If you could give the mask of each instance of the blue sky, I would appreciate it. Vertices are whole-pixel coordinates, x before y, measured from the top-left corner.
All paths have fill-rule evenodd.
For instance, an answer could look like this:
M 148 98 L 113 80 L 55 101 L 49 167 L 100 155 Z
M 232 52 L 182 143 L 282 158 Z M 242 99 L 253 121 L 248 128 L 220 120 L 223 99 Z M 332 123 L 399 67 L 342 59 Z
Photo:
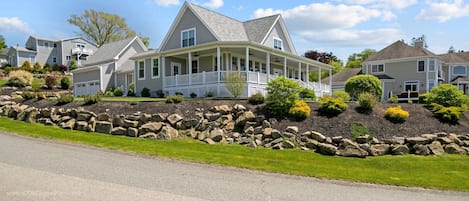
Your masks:
M 298 53 L 302 54 L 307 50 L 314 50 L 332 52 L 344 61 L 350 54 L 359 52 L 366 48 L 379 50 L 397 40 L 403 40 L 409 43 L 413 37 L 426 36 L 429 49 L 435 53 L 445 53 L 451 45 L 457 50 L 469 50 L 469 2 L 461 0 L 333 0 L 326 1 L 287 0 L 188 0 L 241 21 L 273 14 L 281 13 L 285 21 Z M 87 9 L 93 9 L 119 15 L 125 19 L 130 28 L 143 35 L 150 37 L 151 41 L 150 47 L 157 49 L 184 1 L 180 0 L 90 0 L 70 1 L 48 0 L 17 0 L 2 2 L 2 11 L 0 15 L 0 35 L 4 36 L 8 46 L 19 44 L 24 45 L 29 35 L 34 35 L 59 39 L 75 36 L 80 32 L 77 28 L 67 23 L 67 19 L 73 14 L 81 14 Z

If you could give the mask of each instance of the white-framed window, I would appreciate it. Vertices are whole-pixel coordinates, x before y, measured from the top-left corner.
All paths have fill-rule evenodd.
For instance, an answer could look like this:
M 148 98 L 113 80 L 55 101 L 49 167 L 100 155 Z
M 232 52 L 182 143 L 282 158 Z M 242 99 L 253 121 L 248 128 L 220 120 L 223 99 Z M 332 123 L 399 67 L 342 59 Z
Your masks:
M 404 84 L 404 91 L 419 91 L 419 82 L 418 80 L 414 80 L 412 81 L 405 81 Z
M 43 43 L 44 47 L 49 47 L 49 42 L 45 42 Z
M 198 65 L 199 67 L 198 63 L 199 64 L 198 60 L 194 60 L 193 59 L 192 64 L 191 68 L 192 66 L 191 73 L 194 74 L 199 72 L 199 70 Z
M 238 69 L 238 58 L 236 57 L 232 57 L 231 62 L 231 68 L 233 71 L 237 71 Z
M 138 79 L 140 80 L 144 80 L 145 78 L 145 61 L 141 60 L 143 61 L 138 61 Z
M 452 74 L 456 76 L 466 76 L 467 74 L 467 70 L 466 66 L 461 66 L 457 65 L 459 66 L 453 66 L 452 70 L 453 70 Z
M 71 60 L 71 56 L 66 56 L 66 61 L 70 61 Z
M 254 72 L 254 68 L 253 61 L 251 60 L 249 60 L 249 71 Z
M 196 29 L 194 28 L 190 28 L 192 29 L 188 29 L 181 31 L 181 47 L 185 47 L 194 46 L 196 43 Z
M 181 64 L 179 63 L 171 62 L 171 75 L 173 76 L 178 75 L 182 73 L 181 70 Z
M 282 39 L 275 37 L 273 39 L 273 43 L 274 49 L 283 50 L 283 43 Z
M 35 55 L 30 55 L 29 58 L 31 64 L 35 63 Z
M 384 71 L 384 64 L 374 64 L 372 65 L 371 66 L 371 72 L 374 73 L 383 73 Z
M 77 44 L 76 47 L 79 48 L 84 49 L 86 46 L 83 44 Z
M 53 46 L 55 49 L 57 47 L 57 43 L 54 43 Z
M 158 78 L 159 76 L 159 62 L 158 58 L 153 58 L 152 61 L 152 78 Z
M 424 60 L 421 60 L 417 61 L 417 72 L 425 72 L 425 62 Z
M 57 58 L 55 57 L 53 57 L 52 61 L 53 59 L 53 63 L 57 63 Z
M 429 80 L 428 81 L 428 90 L 430 90 L 434 87 L 435 87 L 437 82 L 435 81 L 437 80 L 431 79 Z
M 429 72 L 435 72 L 436 68 L 436 64 L 435 59 L 434 61 L 433 59 L 429 61 Z
M 261 65 L 261 72 L 265 74 L 267 73 L 267 70 L 266 65 L 267 64 L 263 63 Z
M 246 69 L 246 60 L 242 58 L 240 58 L 240 69 L 241 71 L 245 71 Z
M 218 71 L 217 57 L 215 56 L 213 56 L 214 60 L 213 61 L 213 71 Z M 223 65 L 223 57 L 221 57 L 220 60 L 220 64 Z

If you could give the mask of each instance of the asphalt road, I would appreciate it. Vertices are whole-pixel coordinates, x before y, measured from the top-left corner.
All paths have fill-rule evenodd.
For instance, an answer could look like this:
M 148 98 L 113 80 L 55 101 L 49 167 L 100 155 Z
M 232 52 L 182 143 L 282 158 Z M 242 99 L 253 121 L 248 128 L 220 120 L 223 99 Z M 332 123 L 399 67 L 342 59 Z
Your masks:
M 165 200 L 186 201 L 199 200 L 214 200 L 218 201 L 227 200 L 241 201 L 266 200 L 309 200 L 332 201 L 361 200 L 386 201 L 390 200 L 429 201 L 469 201 L 469 193 L 439 191 L 411 188 L 395 187 L 314 179 L 310 178 L 267 173 L 247 170 L 206 165 L 159 158 L 140 156 L 88 147 L 47 141 L 0 133 L 0 200 L 11 201 L 50 201 L 55 200 L 59 201 L 124 200 Z

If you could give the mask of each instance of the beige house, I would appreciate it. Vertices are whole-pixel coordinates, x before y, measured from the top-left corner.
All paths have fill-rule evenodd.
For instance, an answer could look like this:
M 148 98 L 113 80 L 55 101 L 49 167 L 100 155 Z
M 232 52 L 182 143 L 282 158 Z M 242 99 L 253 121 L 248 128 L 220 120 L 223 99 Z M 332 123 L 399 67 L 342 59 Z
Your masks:
M 453 53 L 450 53 L 439 55 L 442 62 L 442 66 L 443 74 L 442 79 L 446 83 L 450 83 L 457 86 L 460 90 L 464 91 L 465 94 L 469 94 L 469 74 L 468 70 L 469 64 L 469 52 L 457 52 Z
M 401 41 L 397 41 L 389 46 L 370 56 L 362 63 L 362 73 L 375 75 L 382 81 L 383 93 L 382 101 L 386 100 L 392 96 L 392 94 L 397 94 L 401 100 L 409 100 L 407 99 L 417 100 L 419 94 L 428 92 L 433 87 L 438 85 L 439 81 L 442 81 L 443 75 L 440 57 L 426 49 L 426 45 L 423 37 L 414 40 L 412 46 L 409 45 Z
M 330 84 L 325 84 L 318 82 L 309 82 L 308 77 L 309 71 L 330 72 L 334 67 L 297 55 L 281 15 L 275 15 L 242 22 L 191 3 L 186 2 L 182 7 L 158 50 L 153 50 L 137 54 L 131 58 L 135 61 L 135 83 L 137 96 L 141 93 L 143 88 L 148 88 L 153 97 L 158 90 L 170 95 L 181 92 L 186 97 L 192 94 L 202 97 L 211 94 L 216 97 L 228 97 L 232 96 L 223 83 L 225 75 L 232 71 L 240 72 L 244 77 L 246 82 L 244 93 L 241 97 L 247 97 L 258 92 L 265 94 L 265 86 L 270 79 L 280 76 L 284 76 L 298 82 L 304 87 L 314 89 L 318 97 L 331 92 Z

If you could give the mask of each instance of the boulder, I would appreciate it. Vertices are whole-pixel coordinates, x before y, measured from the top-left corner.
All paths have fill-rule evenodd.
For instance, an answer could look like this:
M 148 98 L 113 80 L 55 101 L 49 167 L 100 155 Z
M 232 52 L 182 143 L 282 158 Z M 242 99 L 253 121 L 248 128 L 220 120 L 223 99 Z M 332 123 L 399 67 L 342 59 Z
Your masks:
M 265 138 L 270 138 L 272 134 L 273 129 L 269 127 L 268 128 L 264 128 L 263 133 L 261 134 L 263 134 Z
M 298 134 L 299 130 L 297 126 L 289 126 L 286 128 L 286 132 L 288 132 L 294 134 Z
M 208 134 L 209 135 L 208 131 L 201 131 L 203 132 L 199 132 L 197 136 L 197 139 L 201 141 L 202 141 L 207 138 Z
M 355 142 L 349 139 L 344 139 L 340 142 L 339 147 L 339 148 L 343 149 L 347 146 L 351 146 L 358 147 L 360 146 Z
M 182 124 L 182 125 L 184 128 L 185 129 L 195 128 L 199 122 L 199 120 L 195 118 L 190 118 L 186 119 L 183 119 Z
M 158 114 L 154 114 L 151 116 L 151 120 L 149 121 L 158 122 L 162 122 L 166 120 L 168 116 L 168 113 L 156 113 Z
M 205 113 L 205 115 L 204 115 L 207 120 L 210 121 L 215 121 L 222 116 L 221 115 L 220 113 Z
M 437 155 L 441 155 L 445 153 L 443 152 L 445 152 L 443 147 L 440 142 L 441 141 L 433 141 L 432 143 L 428 145 L 428 147 L 430 150 L 432 154 Z
M 70 118 L 68 121 L 65 121 L 61 123 L 60 124 L 59 126 L 64 129 L 70 129 L 70 130 L 74 129 L 75 123 L 76 122 L 75 119 Z
M 38 123 L 45 125 L 55 125 L 50 118 L 40 118 L 37 120 L 37 124 Z
M 326 141 L 326 137 L 322 134 L 318 132 L 314 131 L 312 131 L 311 134 L 311 138 L 318 141 L 319 142 L 324 142 Z
M 394 135 L 394 137 L 386 139 L 383 140 L 384 143 L 392 145 L 401 145 L 405 144 L 405 138 L 403 137 L 395 137 Z
M 128 128 L 130 127 L 137 128 L 139 123 L 138 121 L 129 120 L 125 119 L 124 122 L 124 127 Z
M 247 110 L 246 109 L 246 107 L 240 104 L 236 104 L 233 106 L 233 110 L 236 112 L 239 112 Z
M 119 127 L 121 126 L 117 127 L 116 127 L 111 130 L 111 134 L 114 135 L 126 135 L 127 131 L 127 129 L 123 127 Z
M 51 120 L 52 121 L 55 123 L 56 123 L 60 122 L 61 118 L 61 116 L 59 115 L 53 114 L 53 116 L 52 114 L 50 118 Z
M 227 123 L 223 128 L 227 131 L 233 131 L 235 128 L 235 122 L 233 121 L 231 121 Z
M 406 143 L 408 143 L 412 145 L 419 144 L 427 144 L 431 142 L 431 139 L 426 138 L 422 137 L 410 137 L 405 139 Z
M 317 140 L 312 139 L 308 139 L 308 140 L 309 141 L 305 142 L 304 146 L 310 149 L 316 149 L 319 143 Z
M 172 138 L 177 138 L 179 136 L 179 132 L 175 128 L 168 126 L 164 126 L 161 130 L 159 134 L 161 135 L 162 134 L 166 136 L 166 135 L 171 137 Z
M 83 131 L 88 131 L 87 126 L 88 126 L 88 122 L 86 121 L 77 121 L 75 126 L 76 128 L 76 130 Z
M 126 136 L 133 137 L 138 137 L 139 133 L 139 130 L 138 129 L 133 127 L 129 127 L 128 129 L 127 127 Z
M 269 121 L 265 120 L 262 122 L 262 127 L 265 128 L 271 128 L 271 123 Z
M 183 116 L 182 118 L 179 114 L 173 114 L 171 115 L 170 115 L 166 118 L 169 123 L 173 126 L 177 125 L 175 124 L 177 123 L 182 120 L 183 120 Z
M 391 154 L 396 155 L 404 155 L 409 153 L 409 147 L 408 149 L 407 145 L 396 145 L 392 148 L 391 153 Z
M 77 113 L 77 121 L 88 121 L 91 116 L 89 113 L 85 112 L 79 112 L 81 113 Z
M 224 136 L 224 131 L 221 129 L 215 129 L 210 132 L 210 138 L 215 142 L 221 142 L 223 140 Z
M 291 149 L 295 148 L 295 144 L 292 142 L 288 140 L 285 140 L 284 142 L 283 140 L 282 147 L 286 149 Z
M 437 139 L 442 145 L 443 143 L 443 145 L 452 143 L 453 141 L 447 137 L 438 137 Z
M 203 141 L 205 142 L 206 142 L 206 143 L 211 145 L 216 144 L 211 138 L 207 138 Z
M 214 106 L 209 110 L 215 113 L 219 113 L 223 115 L 229 114 L 232 110 L 232 108 L 230 106 L 226 105 L 221 105 L 217 106 Z
M 422 134 L 421 137 L 429 139 L 432 141 L 436 140 L 438 137 L 436 134 Z
M 101 133 L 110 134 L 112 130 L 112 123 L 107 121 L 96 121 L 95 132 Z
M 294 139 L 293 140 L 296 138 L 296 135 L 292 133 L 288 132 L 283 132 L 282 135 L 284 138 Z
M 454 143 L 450 143 L 452 144 L 445 145 L 444 149 L 446 153 L 451 154 L 464 154 L 467 152 L 458 145 Z
M 30 123 L 35 123 L 36 121 L 36 116 L 37 116 L 39 112 L 38 111 L 35 107 L 29 107 L 31 108 L 27 108 L 25 111 L 26 114 L 23 120 L 24 121 Z
M 139 136 L 139 138 L 152 139 L 158 139 L 158 135 L 154 133 L 150 132 L 149 133 L 145 133 L 145 134 Z
M 328 155 L 335 155 L 337 151 L 337 147 L 333 145 L 330 144 L 320 143 L 317 146 L 317 147 L 316 151 L 321 154 Z
M 370 139 L 370 136 L 368 135 L 363 135 L 356 137 L 355 141 L 360 144 L 368 143 Z
M 150 122 L 145 124 L 140 127 L 140 133 L 150 133 L 148 132 L 158 133 L 161 129 L 163 125 L 163 123 L 161 122 Z
M 359 147 L 351 145 L 348 145 L 343 149 L 338 150 L 338 155 L 346 157 L 354 157 L 365 158 L 367 155 L 368 157 L 368 152 L 364 150 Z
M 271 134 L 272 139 L 277 139 L 282 137 L 281 132 L 275 129 L 272 129 Z
M 99 113 L 96 118 L 98 122 L 99 121 L 109 121 L 111 120 L 111 116 L 107 113 Z
M 419 144 L 415 144 L 413 147 L 414 153 L 417 155 L 421 155 L 425 156 L 430 154 L 431 153 L 429 148 L 425 145 Z
M 386 144 L 375 144 L 370 147 L 370 154 L 373 156 L 380 156 L 384 155 L 388 153 L 390 149 L 390 145 Z
M 336 136 L 332 137 L 332 142 L 337 145 L 341 143 L 344 138 L 342 137 L 344 136 Z
M 250 148 L 257 148 L 257 145 L 255 141 L 253 140 L 251 140 L 246 146 Z
M 245 133 L 243 134 L 250 135 L 254 134 L 254 128 L 251 126 L 247 127 L 243 132 Z
M 114 117 L 112 123 L 114 126 L 118 127 L 120 126 L 121 127 L 126 125 L 124 124 L 125 116 L 123 115 L 117 115 L 115 116 Z

